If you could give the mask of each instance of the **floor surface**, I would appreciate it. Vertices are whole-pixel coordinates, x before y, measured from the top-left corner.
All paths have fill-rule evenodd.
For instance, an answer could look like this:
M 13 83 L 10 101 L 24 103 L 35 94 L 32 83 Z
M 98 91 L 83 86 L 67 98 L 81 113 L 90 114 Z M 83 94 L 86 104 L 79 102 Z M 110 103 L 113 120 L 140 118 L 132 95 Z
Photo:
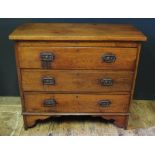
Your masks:
M 155 101 L 138 100 L 134 100 L 130 109 L 131 113 L 129 120 L 128 130 L 126 130 L 118 128 L 112 124 L 105 122 L 100 118 L 96 117 L 95 118 L 86 116 L 87 117 L 64 117 L 52 118 L 42 122 L 40 122 L 33 128 L 27 129 L 29 130 L 24 130 L 23 126 L 23 122 L 21 114 L 21 107 L 20 102 L 21 102 L 19 97 L 0 97 L 0 135 L 3 136 L 59 136 L 71 136 L 69 135 L 78 136 L 138 136 L 136 135 L 143 136 L 155 136 Z

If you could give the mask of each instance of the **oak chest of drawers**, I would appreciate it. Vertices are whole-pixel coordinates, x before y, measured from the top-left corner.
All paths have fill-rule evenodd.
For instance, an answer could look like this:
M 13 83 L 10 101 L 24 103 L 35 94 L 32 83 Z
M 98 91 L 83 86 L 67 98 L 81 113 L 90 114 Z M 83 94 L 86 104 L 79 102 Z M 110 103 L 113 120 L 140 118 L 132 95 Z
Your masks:
M 31 127 L 35 124 L 37 120 L 42 120 L 52 116 L 73 115 L 83 115 L 98 116 L 108 120 L 113 120 L 116 126 L 126 128 L 128 120 L 130 103 L 133 95 L 136 76 L 139 57 L 140 52 L 141 42 L 146 40 L 146 37 L 134 27 L 130 25 L 108 24 L 100 24 L 56 23 L 32 23 L 19 26 L 9 37 L 11 40 L 15 40 L 16 44 L 15 48 L 16 54 L 16 58 L 20 90 L 22 101 L 22 112 L 24 120 L 25 128 Z

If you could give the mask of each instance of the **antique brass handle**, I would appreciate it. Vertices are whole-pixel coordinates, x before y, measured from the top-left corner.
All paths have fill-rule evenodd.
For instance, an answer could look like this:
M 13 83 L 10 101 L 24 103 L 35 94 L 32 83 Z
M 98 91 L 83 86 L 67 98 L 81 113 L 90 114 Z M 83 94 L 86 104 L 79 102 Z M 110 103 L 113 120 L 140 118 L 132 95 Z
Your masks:
M 100 102 L 99 100 L 99 105 L 103 107 L 107 107 L 110 106 L 111 102 L 110 100 L 101 100 Z
M 42 67 L 43 69 L 47 69 L 51 68 L 51 62 L 53 62 L 55 57 L 55 55 L 53 53 L 49 52 L 41 52 L 40 54 L 40 58 L 42 63 Z
M 100 80 L 101 85 L 104 86 L 112 86 L 113 84 L 113 79 L 109 78 L 104 78 Z
M 115 55 L 111 53 L 106 53 L 108 54 L 104 54 L 102 57 L 103 62 L 108 63 L 112 63 L 116 61 L 116 56 Z
M 43 77 L 42 80 L 43 85 L 55 85 L 55 79 L 52 77 Z
M 46 99 L 45 101 L 44 99 L 43 105 L 46 106 L 50 107 L 53 106 L 51 107 L 56 106 L 56 101 L 53 99 Z

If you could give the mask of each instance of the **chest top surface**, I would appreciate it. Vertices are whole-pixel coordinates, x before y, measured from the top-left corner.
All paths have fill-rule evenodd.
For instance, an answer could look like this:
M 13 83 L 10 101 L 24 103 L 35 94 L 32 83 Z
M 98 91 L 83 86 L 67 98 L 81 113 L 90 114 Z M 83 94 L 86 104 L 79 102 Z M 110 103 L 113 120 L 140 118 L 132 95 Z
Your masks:
M 98 24 L 78 23 L 29 23 L 18 27 L 17 29 L 10 34 L 9 39 L 14 40 L 48 40 L 55 41 L 60 40 L 67 41 L 72 40 L 83 41 L 87 40 L 94 41 L 145 41 L 146 39 L 145 35 L 136 28 L 134 26 L 126 24 Z

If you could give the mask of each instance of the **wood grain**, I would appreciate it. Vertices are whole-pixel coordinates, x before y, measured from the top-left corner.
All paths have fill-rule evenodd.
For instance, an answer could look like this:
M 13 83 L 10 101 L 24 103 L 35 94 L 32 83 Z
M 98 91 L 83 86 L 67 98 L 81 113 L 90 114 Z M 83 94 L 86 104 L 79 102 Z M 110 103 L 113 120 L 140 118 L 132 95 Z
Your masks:
M 24 128 L 27 129 L 30 127 L 31 127 L 35 126 L 38 120 L 44 120 L 50 117 L 51 116 L 23 116 L 24 120 Z
M 110 48 L 102 47 L 104 48 L 98 47 L 19 47 L 18 50 L 20 68 L 42 68 L 42 62 L 40 58 L 40 54 L 43 52 L 48 52 L 54 54 L 55 58 L 53 62 L 51 64 L 51 69 L 104 69 L 109 70 L 107 69 L 118 70 L 133 70 L 135 67 L 136 58 L 137 52 L 137 48 L 114 48 L 108 47 Z M 102 57 L 106 54 L 110 54 L 108 53 L 115 55 L 116 57 L 116 61 L 111 63 L 107 63 L 103 61 Z M 128 56 L 126 56 L 126 53 L 128 53 Z
M 40 94 L 42 93 L 34 94 L 30 94 L 30 93 L 25 95 L 26 109 L 27 112 L 55 112 L 78 113 L 84 113 L 84 112 L 88 113 L 95 112 L 93 113 L 102 112 L 127 112 L 128 108 L 130 95 L 101 95 L 77 94 Z M 47 107 L 43 104 L 46 99 L 54 99 L 56 103 L 56 105 Z M 110 105 L 106 107 L 103 107 L 98 103 L 102 100 L 108 100 L 112 103 Z
M 114 120 L 114 124 L 118 127 L 122 128 L 127 129 L 128 121 L 129 116 L 128 115 L 124 116 L 119 115 L 113 116 L 115 115 L 105 115 L 107 116 L 103 116 L 102 118 L 108 120 Z
M 129 110 L 129 105 L 133 95 L 136 77 L 140 51 L 141 42 L 147 40 L 146 36 L 132 25 L 116 24 L 95 24 L 61 23 L 31 23 L 18 27 L 9 37 L 10 39 L 16 41 L 16 59 L 19 83 L 20 87 L 20 92 L 22 99 L 22 113 L 23 115 L 25 128 L 34 126 L 37 120 L 42 120 L 50 117 L 68 115 L 84 115 L 99 116 L 106 119 L 110 119 L 114 120 L 114 124 L 120 127 L 126 128 L 128 120 Z M 55 58 L 51 65 L 51 69 L 42 69 L 40 58 L 40 53 L 45 51 L 54 53 Z M 106 63 L 102 61 L 102 56 L 107 53 L 113 53 L 116 57 L 116 61 L 112 63 Z M 42 101 L 50 98 L 54 98 L 57 103 L 55 107 L 43 107 Z M 55 85 L 43 85 L 42 80 L 43 77 L 55 77 Z M 114 81 L 112 86 L 105 86 L 101 85 L 100 80 L 104 78 L 110 78 Z M 98 100 L 107 99 L 111 101 L 110 107 L 102 107 L 98 104 Z
M 122 128 L 126 129 L 127 128 L 129 115 L 126 114 L 126 115 L 109 114 L 107 114 L 109 113 L 105 114 L 102 113 L 102 115 L 97 115 L 100 117 L 109 121 L 110 122 L 112 121 L 116 126 Z M 43 115 L 39 114 L 41 115 L 25 115 L 23 116 L 26 121 L 24 122 L 26 122 L 25 124 L 25 126 L 26 124 L 25 129 L 31 128 L 29 127 L 34 127 L 36 125 L 37 121 L 42 120 L 48 119 L 54 116 L 48 115 Z M 90 114 L 88 114 L 94 117 L 93 114 L 94 113 Z M 97 117 L 96 115 L 95 117 Z M 38 128 L 37 129 L 38 131 Z
M 134 26 L 125 24 L 90 24 L 82 23 L 84 24 L 74 23 L 29 23 L 21 26 L 16 29 L 9 37 L 11 40 L 90 40 L 94 41 L 98 40 L 102 40 L 123 41 L 144 41 L 147 39 L 146 38 L 143 33 L 137 30 Z
M 125 113 L 120 112 L 122 113 L 115 112 L 117 113 L 112 112 L 110 113 L 104 112 L 106 113 L 98 113 L 100 112 L 96 113 L 92 112 L 94 113 L 81 113 L 83 112 L 79 113 L 74 113 L 76 112 L 72 113 L 66 113 L 62 112 L 64 113 L 60 112 L 62 113 L 58 112 L 60 113 L 54 112 L 22 112 L 22 115 L 27 116 L 54 116 L 58 117 L 63 116 L 93 116 L 93 117 L 105 115 L 107 116 L 111 115 L 109 116 L 113 115 L 114 116 L 116 115 L 123 116 L 131 114 L 129 112 L 127 113 L 128 112 Z
M 129 47 L 133 48 L 138 47 L 139 42 L 129 41 L 77 41 L 73 40 L 69 41 L 44 41 L 38 40 L 40 41 L 34 40 L 35 41 L 31 40 L 27 40 L 29 41 L 19 41 L 19 42 L 17 41 L 19 46 L 22 47 L 122 47 L 122 48 L 124 47 L 131 48 Z
M 23 90 L 26 91 L 51 91 L 49 92 L 56 91 L 65 92 L 69 91 L 78 92 L 105 92 L 126 91 L 130 91 L 131 89 L 133 74 L 132 72 L 123 72 L 125 71 L 120 72 L 120 71 L 116 72 L 99 70 L 49 70 L 51 71 L 45 70 L 33 70 L 25 69 L 27 70 L 22 70 L 22 82 Z M 50 77 L 55 79 L 55 85 L 43 85 L 42 80 L 45 77 Z M 114 81 L 112 86 L 103 86 L 100 81 L 100 80 L 105 78 L 110 78 Z

